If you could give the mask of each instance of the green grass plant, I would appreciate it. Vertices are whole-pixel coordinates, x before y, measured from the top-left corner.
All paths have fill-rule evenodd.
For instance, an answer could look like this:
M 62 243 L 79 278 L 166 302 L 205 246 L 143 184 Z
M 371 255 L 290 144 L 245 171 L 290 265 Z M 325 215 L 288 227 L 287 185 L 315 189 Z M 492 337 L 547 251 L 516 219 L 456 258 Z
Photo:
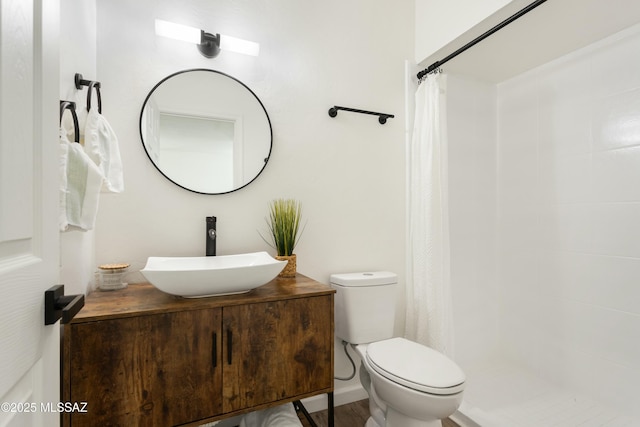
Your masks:
M 269 217 L 266 219 L 272 239 L 272 244 L 262 237 L 270 246 L 276 249 L 278 256 L 291 256 L 301 236 L 302 232 L 299 233 L 302 214 L 302 208 L 300 202 L 293 199 L 278 199 L 271 201 L 269 207 Z

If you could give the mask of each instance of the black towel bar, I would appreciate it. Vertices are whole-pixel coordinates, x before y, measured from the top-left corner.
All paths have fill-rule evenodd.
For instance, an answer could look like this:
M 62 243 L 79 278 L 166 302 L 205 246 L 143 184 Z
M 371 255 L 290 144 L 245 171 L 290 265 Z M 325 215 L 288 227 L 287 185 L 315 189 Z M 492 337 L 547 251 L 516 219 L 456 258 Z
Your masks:
M 391 114 L 382 113 L 363 110 L 344 107 L 339 106 L 335 106 L 329 109 L 328 113 L 330 117 L 336 117 L 338 110 L 342 110 L 346 111 L 379 116 L 378 120 L 380 124 L 385 124 L 388 118 L 394 118 L 395 116 Z

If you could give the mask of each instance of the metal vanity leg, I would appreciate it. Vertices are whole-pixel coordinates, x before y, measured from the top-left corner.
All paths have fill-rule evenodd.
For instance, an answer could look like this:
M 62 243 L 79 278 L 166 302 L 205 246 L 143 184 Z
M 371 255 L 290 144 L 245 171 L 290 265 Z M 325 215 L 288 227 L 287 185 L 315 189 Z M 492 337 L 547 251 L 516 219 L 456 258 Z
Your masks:
M 318 427 L 317 425 L 303 404 L 299 400 L 293 402 L 294 407 L 297 413 L 298 412 L 302 412 L 303 415 L 312 427 Z
M 327 423 L 327 427 L 334 427 L 334 396 L 332 391 L 326 394 L 328 398 Z M 293 401 L 294 409 L 295 407 L 296 412 L 301 412 L 306 419 L 312 427 L 318 427 L 317 425 L 303 404 L 299 401 Z
M 334 427 L 334 396 L 333 392 L 329 392 L 328 394 L 327 392 L 328 402 L 328 427 Z

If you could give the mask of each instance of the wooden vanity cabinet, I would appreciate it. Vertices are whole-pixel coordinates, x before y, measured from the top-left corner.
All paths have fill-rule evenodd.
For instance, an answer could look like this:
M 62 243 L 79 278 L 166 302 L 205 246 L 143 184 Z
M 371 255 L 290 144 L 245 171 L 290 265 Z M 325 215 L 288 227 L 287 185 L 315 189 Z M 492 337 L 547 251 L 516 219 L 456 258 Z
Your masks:
M 325 296 L 225 307 L 223 318 L 224 353 L 223 358 L 223 409 L 225 413 L 252 407 L 332 387 L 333 381 L 332 355 L 333 351 L 333 321 L 326 316 L 332 312 L 332 297 Z M 228 333 L 233 333 L 230 341 Z
M 123 291 L 91 293 L 87 298 L 85 307 L 73 321 L 64 327 L 63 368 L 63 401 L 87 403 L 87 413 L 63 414 L 63 426 L 155 426 L 194 425 L 333 391 L 333 290 L 299 274 L 296 279 L 278 279 L 245 295 L 194 299 L 177 298 L 160 292 L 148 284 L 131 285 Z
M 222 383 L 222 373 L 220 368 L 216 369 L 212 359 L 220 357 L 212 352 L 214 339 L 220 339 L 222 309 L 208 309 L 150 315 L 73 324 L 65 329 L 65 338 L 69 337 L 72 341 L 69 347 L 70 367 L 69 375 L 70 395 L 65 401 L 76 402 L 87 402 L 87 414 L 72 414 L 72 426 L 151 426 L 176 425 L 222 412 L 222 398 L 220 394 Z

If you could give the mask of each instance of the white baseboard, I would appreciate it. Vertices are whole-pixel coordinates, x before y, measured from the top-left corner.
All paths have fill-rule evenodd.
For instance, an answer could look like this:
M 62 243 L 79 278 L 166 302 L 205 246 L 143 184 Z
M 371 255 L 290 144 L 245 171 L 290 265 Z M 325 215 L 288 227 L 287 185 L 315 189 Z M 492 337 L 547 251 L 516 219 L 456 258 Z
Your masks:
M 334 395 L 334 407 L 343 405 L 365 399 L 368 399 L 368 394 L 360 384 L 349 386 L 335 390 Z M 327 409 L 327 395 L 319 395 L 301 400 L 306 409 L 311 413 L 321 411 Z
M 482 427 L 464 414 L 458 411 L 457 410 L 454 414 L 449 417 L 449 418 L 461 427 Z

